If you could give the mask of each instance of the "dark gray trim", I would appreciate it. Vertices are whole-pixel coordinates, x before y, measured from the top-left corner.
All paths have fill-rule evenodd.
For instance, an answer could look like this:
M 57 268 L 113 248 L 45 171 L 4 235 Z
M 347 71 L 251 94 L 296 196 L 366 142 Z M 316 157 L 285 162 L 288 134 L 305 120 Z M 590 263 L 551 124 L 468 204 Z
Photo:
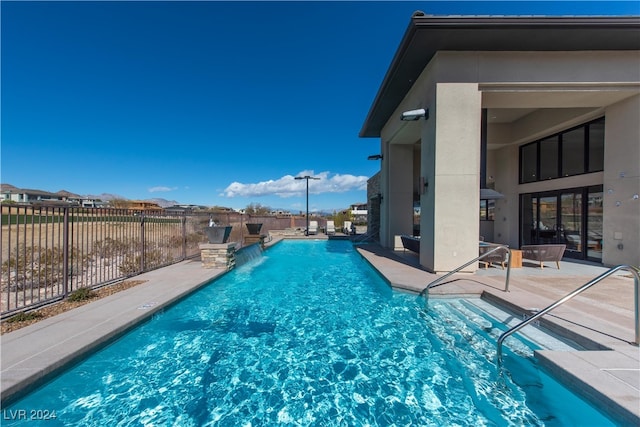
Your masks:
M 572 51 L 595 50 L 640 50 L 640 16 L 620 17 L 457 17 L 427 16 L 417 11 L 413 16 L 369 111 L 359 135 L 361 137 L 379 137 L 383 127 L 437 51 Z

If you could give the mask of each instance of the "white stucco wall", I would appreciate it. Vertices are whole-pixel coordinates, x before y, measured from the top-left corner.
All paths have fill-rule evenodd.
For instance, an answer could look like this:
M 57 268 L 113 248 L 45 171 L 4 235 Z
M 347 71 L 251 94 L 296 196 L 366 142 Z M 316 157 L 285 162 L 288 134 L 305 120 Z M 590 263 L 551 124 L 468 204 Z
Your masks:
M 478 255 L 479 218 L 479 201 L 480 117 L 477 113 L 480 108 L 481 98 L 476 83 L 443 83 L 436 86 L 436 99 L 429 118 L 431 128 L 436 133 L 426 131 L 422 143 L 423 168 L 422 173 L 428 185 L 421 199 L 421 227 L 423 239 L 429 239 L 421 244 L 420 263 L 432 271 L 450 271 Z M 470 266 L 468 271 L 474 271 L 476 266 Z
M 615 194 L 625 193 L 624 206 L 605 207 L 605 233 L 623 232 L 623 249 L 619 250 L 605 238 L 604 264 L 614 264 L 620 261 L 638 264 L 640 233 L 640 202 L 632 196 L 637 193 L 640 159 L 639 101 L 640 85 L 640 51 L 594 51 L 590 52 L 437 52 L 382 130 L 382 145 L 413 144 L 417 139 L 422 142 L 420 175 L 428 178 L 428 192 L 422 196 L 422 227 L 421 265 L 436 271 L 444 271 L 460 265 L 477 255 L 480 118 L 482 108 L 525 109 L 536 110 L 513 122 L 489 127 L 489 151 L 487 175 L 493 176 L 496 189 L 507 196 L 496 203 L 495 241 L 516 247 L 519 243 L 519 194 L 546 190 L 604 184 L 606 193 L 609 185 L 615 185 Z M 522 185 L 518 184 L 518 146 L 599 117 L 606 115 L 605 172 L 594 173 Z M 430 120 L 415 122 L 400 122 L 400 113 L 416 108 L 429 108 Z M 393 245 L 391 232 L 403 229 L 395 219 L 387 219 L 386 246 Z M 387 209 L 385 215 L 404 217 L 409 205 L 408 197 L 403 197 L 403 207 Z M 393 179 L 397 165 L 383 170 L 382 181 L 401 183 L 407 180 Z
M 603 263 L 607 265 L 624 264 L 640 266 L 640 95 L 610 106 L 606 110 L 605 139 L 603 230 L 604 243 L 603 248 Z

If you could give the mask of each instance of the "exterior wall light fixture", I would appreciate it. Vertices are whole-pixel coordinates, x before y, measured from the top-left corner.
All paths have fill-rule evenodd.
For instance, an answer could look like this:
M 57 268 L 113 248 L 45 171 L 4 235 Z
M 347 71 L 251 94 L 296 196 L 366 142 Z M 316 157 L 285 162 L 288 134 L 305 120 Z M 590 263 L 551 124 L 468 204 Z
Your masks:
M 401 114 L 401 120 L 404 121 L 415 121 L 424 118 L 426 121 L 429 117 L 429 110 L 427 109 L 416 109 L 414 110 L 406 111 Z

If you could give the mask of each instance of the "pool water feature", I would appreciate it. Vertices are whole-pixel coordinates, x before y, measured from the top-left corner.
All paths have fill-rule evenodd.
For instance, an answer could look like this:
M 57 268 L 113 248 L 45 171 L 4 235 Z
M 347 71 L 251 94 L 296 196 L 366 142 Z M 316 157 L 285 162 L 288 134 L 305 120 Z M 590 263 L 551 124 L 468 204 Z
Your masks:
M 236 259 L 235 266 L 239 267 L 247 263 L 261 258 L 263 250 L 259 243 L 255 243 L 244 247 L 235 252 L 235 257 Z
M 495 339 L 500 326 L 471 302 L 432 298 L 426 311 L 424 301 L 414 295 L 393 291 L 354 249 L 349 241 L 285 241 L 264 252 L 264 256 L 245 263 L 149 320 L 22 399 L 3 409 L 5 414 L 18 414 L 20 410 L 45 410 L 56 414 L 54 420 L 3 419 L 3 425 L 169 425 L 190 426 L 213 425 L 401 425 L 520 426 L 613 425 L 607 418 L 555 382 L 535 365 L 530 342 L 514 339 L 506 342 L 506 374 L 500 374 L 496 367 Z

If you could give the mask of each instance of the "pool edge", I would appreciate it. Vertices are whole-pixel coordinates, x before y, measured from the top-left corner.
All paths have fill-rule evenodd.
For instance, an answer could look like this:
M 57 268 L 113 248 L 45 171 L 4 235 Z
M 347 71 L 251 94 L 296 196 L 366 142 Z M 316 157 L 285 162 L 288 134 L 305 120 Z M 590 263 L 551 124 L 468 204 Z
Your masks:
M 0 337 L 2 360 L 0 399 L 0 406 L 5 407 L 56 376 L 60 372 L 92 353 L 106 346 L 124 334 L 180 300 L 225 274 L 226 270 L 203 269 L 198 261 L 189 260 L 166 268 L 149 272 L 135 277 L 148 282 L 115 294 L 10 333 L 4 334 Z M 21 358 L 25 353 L 30 355 Z M 101 319 L 96 324 L 95 319 Z M 35 348 L 39 350 L 28 351 Z

